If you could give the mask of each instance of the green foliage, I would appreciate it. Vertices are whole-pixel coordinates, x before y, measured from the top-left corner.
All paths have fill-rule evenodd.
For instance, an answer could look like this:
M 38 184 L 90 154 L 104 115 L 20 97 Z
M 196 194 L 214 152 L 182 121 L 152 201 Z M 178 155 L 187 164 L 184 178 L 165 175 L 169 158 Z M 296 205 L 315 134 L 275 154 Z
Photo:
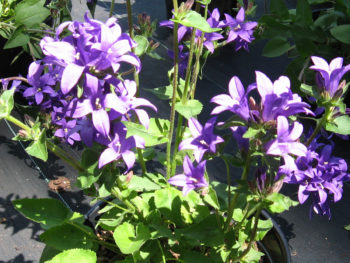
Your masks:
M 30 39 L 27 33 L 23 31 L 25 30 L 24 26 L 19 26 L 12 34 L 4 46 L 4 49 L 8 49 L 12 48 L 26 45 L 30 40 Z
M 35 222 L 43 224 L 47 227 L 52 227 L 61 224 L 70 217 L 71 213 L 61 202 L 55 199 L 21 199 L 13 201 L 14 207 L 22 214 L 29 219 Z
M 330 32 L 334 38 L 335 38 L 343 43 L 348 44 L 350 44 L 350 24 L 345 24 L 347 25 L 341 25 L 334 27 L 330 30 Z
M 131 254 L 139 250 L 144 243 L 151 238 L 151 236 L 148 227 L 146 226 L 142 223 L 140 223 L 135 226 L 133 224 L 126 222 L 124 222 L 124 223 L 116 228 L 113 235 L 115 241 L 122 253 L 127 254 Z M 136 230 L 135 232 L 135 228 L 136 226 Z
M 350 133 L 350 117 L 347 115 L 343 115 L 341 116 L 336 118 L 331 122 L 327 122 L 325 125 L 325 129 L 328 131 L 344 135 L 349 135 Z
M 281 213 L 287 210 L 292 206 L 294 206 L 298 205 L 298 202 L 294 201 L 288 197 L 282 194 L 278 193 L 273 193 L 265 199 L 271 202 L 268 206 L 267 208 L 273 213 Z
M 48 159 L 48 154 L 46 142 L 46 133 L 45 129 L 44 129 L 34 136 L 34 139 L 32 143 L 26 148 L 26 152 L 32 156 L 33 156 L 42 160 L 45 161 Z
M 97 257 L 94 251 L 83 249 L 70 249 L 60 253 L 53 258 L 49 261 L 46 262 L 49 263 L 63 263 L 67 262 L 84 263 L 94 263 L 97 261 Z
M 284 37 L 276 36 L 268 41 L 263 50 L 263 56 L 268 57 L 277 57 L 282 55 L 288 51 L 290 47 L 289 41 Z
M 201 102 L 197 100 L 190 100 L 185 104 L 184 104 L 181 102 L 177 102 L 175 105 L 175 109 L 176 111 L 187 119 L 189 119 L 198 115 L 202 110 L 203 106 Z
M 168 139 L 167 135 L 169 127 L 169 121 L 167 120 L 155 118 L 151 118 L 148 130 L 142 125 L 125 121 L 123 122 L 124 124 L 127 128 L 127 137 L 133 136 L 136 135 L 142 137 L 145 141 L 145 146 L 153 146 L 161 144 L 166 143 Z
M 206 21 L 204 17 L 200 16 L 202 15 L 200 14 L 195 11 L 191 10 L 183 17 L 181 19 L 177 19 L 175 14 L 175 18 L 170 20 L 174 21 L 173 22 L 181 24 L 187 27 L 192 27 L 204 32 L 208 33 L 213 32 L 220 30 L 221 29 L 215 29 L 211 28 L 207 21 Z
M 84 169 L 84 171 L 83 172 L 79 172 L 79 176 L 77 179 L 77 186 L 81 188 L 82 189 L 86 189 L 92 186 L 99 179 L 102 174 L 102 172 L 98 167 L 98 161 L 100 154 L 96 149 L 90 148 L 86 148 L 88 149 L 85 149 L 82 155 L 81 164 Z
M 11 113 L 14 106 L 14 94 L 15 90 L 13 89 L 9 90 L 4 90 L 0 96 L 0 120 L 4 118 L 9 117 Z
M 19 3 L 15 9 L 15 16 L 16 24 L 19 25 L 24 25 L 28 27 L 33 27 L 31 26 L 37 25 L 44 21 L 50 14 L 50 11 L 46 8 L 44 6 L 45 1 L 43 0 L 26 0 Z
M 149 46 L 149 43 L 146 37 L 140 35 L 136 35 L 134 39 L 137 43 L 137 46 L 135 50 L 135 55 L 139 56 L 139 57 L 144 55 L 147 51 Z

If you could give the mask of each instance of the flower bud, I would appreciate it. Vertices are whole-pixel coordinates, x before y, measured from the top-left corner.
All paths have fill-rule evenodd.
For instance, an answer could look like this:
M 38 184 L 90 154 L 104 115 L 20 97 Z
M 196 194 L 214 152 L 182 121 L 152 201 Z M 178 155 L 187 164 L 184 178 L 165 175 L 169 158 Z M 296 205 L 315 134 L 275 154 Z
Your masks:
M 26 114 L 24 114 L 24 118 L 26 123 L 31 127 L 33 127 L 35 123 L 34 119 L 30 116 Z

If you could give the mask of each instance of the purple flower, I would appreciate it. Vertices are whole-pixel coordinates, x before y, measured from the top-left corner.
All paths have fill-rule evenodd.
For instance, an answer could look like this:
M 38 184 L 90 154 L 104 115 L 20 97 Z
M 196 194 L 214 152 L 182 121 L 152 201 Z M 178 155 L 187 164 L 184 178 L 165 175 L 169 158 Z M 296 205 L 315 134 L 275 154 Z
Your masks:
M 179 62 L 178 63 L 179 76 L 184 79 L 185 77 L 186 70 L 188 65 L 189 52 L 183 52 L 184 45 L 179 45 L 179 49 L 178 58 Z M 172 50 L 168 50 L 168 55 L 174 60 L 175 58 L 174 53 Z
M 251 91 L 252 87 L 249 87 L 246 92 L 241 82 L 238 77 L 234 76 L 229 83 L 229 95 L 224 94 L 218 95 L 212 98 L 211 102 L 218 104 L 219 106 L 215 107 L 211 114 L 218 114 L 224 111 L 228 110 L 240 116 L 243 120 L 248 121 L 250 117 L 249 105 L 248 104 L 247 94 Z
M 181 24 L 178 28 L 178 42 L 180 43 L 184 38 L 188 38 L 190 35 L 192 31 L 192 28 L 187 27 L 182 25 Z M 173 29 L 174 27 L 174 22 L 169 20 L 167 20 L 159 23 L 159 26 L 163 27 L 167 27 Z
M 185 140 L 181 142 L 179 146 L 179 150 L 184 150 L 186 149 L 193 150 L 195 158 L 198 163 L 202 160 L 203 156 L 206 152 L 215 153 L 216 151 L 216 145 L 225 141 L 221 138 L 213 133 L 217 117 L 213 117 L 206 123 L 204 127 L 194 118 L 190 118 L 188 121 L 189 128 L 192 135 L 192 137 Z
M 262 112 L 261 115 L 263 121 L 267 122 L 271 120 L 275 120 L 279 116 L 281 115 L 286 117 L 300 113 L 304 113 L 313 115 L 312 111 L 308 109 L 310 107 L 307 103 L 303 102 L 300 96 L 296 94 L 293 94 L 290 88 L 290 81 L 287 76 L 282 76 L 272 84 L 271 80 L 263 73 L 256 70 L 256 83 L 257 89 L 261 97 Z
M 256 22 L 244 22 L 245 18 L 245 12 L 243 6 L 239 11 L 235 19 L 230 16 L 231 15 L 225 14 L 226 19 L 226 23 L 230 28 L 230 29 L 227 41 L 228 43 L 234 41 L 236 41 L 236 47 L 235 49 L 236 51 L 243 47 L 244 49 L 248 50 L 248 43 L 250 43 L 254 40 L 253 33 L 253 29 L 259 24 Z
M 175 175 L 168 180 L 169 183 L 176 186 L 182 187 L 182 192 L 185 197 L 191 190 L 198 188 L 205 187 L 209 186 L 206 180 L 204 176 L 206 161 L 203 161 L 199 163 L 197 167 L 194 167 L 189 157 L 185 155 L 183 167 L 184 171 L 184 174 Z
M 42 74 L 44 68 L 45 67 L 41 65 L 41 61 L 35 61 L 30 64 L 27 77 L 29 84 L 33 87 L 29 87 L 24 90 L 23 95 L 25 97 L 29 97 L 34 96 L 36 104 L 38 105 L 42 103 L 44 99 L 44 94 L 48 94 L 50 97 L 54 97 L 58 95 L 57 94 L 49 85 L 53 86 L 57 83 L 49 73 Z
M 76 126 L 76 120 L 71 120 L 67 122 L 66 121 L 65 119 L 62 119 L 60 123 L 61 124 L 61 128 L 56 130 L 55 134 L 53 134 L 57 137 L 63 138 L 71 145 L 75 144 L 74 143 L 74 141 L 80 141 L 81 139 L 80 135 L 76 132 L 73 132 L 72 134 L 71 130 Z
M 295 122 L 292 128 L 290 129 L 287 118 L 283 116 L 277 116 L 277 138 L 267 143 L 266 148 L 266 153 L 270 155 L 285 156 L 291 154 L 298 156 L 305 156 L 307 152 L 306 146 L 301 143 L 297 142 L 303 131 L 303 126 L 299 122 Z
M 316 81 L 321 91 L 326 91 L 330 96 L 332 98 L 338 90 L 344 88 L 338 84 L 345 73 L 347 73 L 350 69 L 350 65 L 344 66 L 343 68 L 343 58 L 339 57 L 333 59 L 328 65 L 327 61 L 320 57 L 312 56 L 311 59 L 314 64 L 309 68 L 318 72 L 316 76 Z
M 350 180 L 350 174 L 347 173 L 347 165 L 344 159 L 338 158 L 332 156 L 332 145 L 325 145 L 320 152 L 318 150 L 322 144 L 318 144 L 315 139 L 314 141 L 309 147 L 306 156 L 298 157 L 293 166 L 292 164 L 287 172 L 282 166 L 282 172 L 280 168 L 279 173 L 284 173 L 286 176 L 284 180 L 285 183 L 299 184 L 298 198 L 300 203 L 303 204 L 311 195 L 312 203 L 311 209 L 317 214 L 326 215 L 330 218 L 330 209 L 329 205 L 331 201 L 336 202 L 342 198 L 342 192 L 343 182 Z M 329 193 L 333 195 L 333 200 L 328 197 Z
M 238 145 L 238 147 L 242 153 L 247 153 L 249 149 L 249 139 L 245 138 L 243 138 L 243 136 L 248 129 L 246 126 L 233 126 L 235 127 L 230 127 L 232 134 L 236 141 Z
M 140 148 L 144 148 L 144 142 L 140 137 L 133 136 L 126 138 L 126 127 L 121 123 L 115 123 L 113 129 L 114 133 L 114 137 L 112 141 L 108 144 L 108 148 L 103 151 L 99 159 L 98 167 L 100 168 L 113 161 L 118 160 L 122 158 L 127 166 L 127 170 L 130 170 L 133 166 L 135 162 L 136 158 L 134 152 L 130 150 L 136 147 Z

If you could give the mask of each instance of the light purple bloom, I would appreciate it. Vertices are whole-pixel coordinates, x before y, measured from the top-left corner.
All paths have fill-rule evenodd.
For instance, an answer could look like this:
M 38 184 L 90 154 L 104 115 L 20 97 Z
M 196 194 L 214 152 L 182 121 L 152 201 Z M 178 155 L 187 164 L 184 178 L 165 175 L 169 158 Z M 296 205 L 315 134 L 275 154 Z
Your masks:
M 244 49 L 248 50 L 248 43 L 250 43 L 254 40 L 253 33 L 253 29 L 259 24 L 256 22 L 244 22 L 245 18 L 245 12 L 243 6 L 239 11 L 235 19 L 230 16 L 231 15 L 225 14 L 226 19 L 226 23 L 230 28 L 230 29 L 227 41 L 228 43 L 234 41 L 236 41 L 236 51 L 243 47 Z
M 194 118 L 190 118 L 188 121 L 189 128 L 192 135 L 192 137 L 182 141 L 179 146 L 179 150 L 184 150 L 186 149 L 195 151 L 193 153 L 197 162 L 199 162 L 202 160 L 203 156 L 206 152 L 212 153 L 216 153 L 216 145 L 225 141 L 221 138 L 213 133 L 217 117 L 213 117 L 206 123 L 204 127 Z
M 329 93 L 330 97 L 333 97 L 339 88 L 342 89 L 342 87 L 339 87 L 339 83 L 345 73 L 347 73 L 350 69 L 350 65 L 344 66 L 343 68 L 343 58 L 339 57 L 333 59 L 328 65 L 327 61 L 320 57 L 312 56 L 311 59 L 314 64 L 309 68 L 318 72 L 316 76 L 317 83 L 321 91 L 325 91 Z
M 114 136 L 113 140 L 108 144 L 108 148 L 103 151 L 99 159 L 98 167 L 100 168 L 113 161 L 118 160 L 122 158 L 127 166 L 127 170 L 130 170 L 133 166 L 135 162 L 136 158 L 134 152 L 130 150 L 136 147 L 140 148 L 144 148 L 144 140 L 136 136 L 133 136 L 126 138 L 126 127 L 121 123 L 116 123 L 113 128 Z
M 62 119 L 60 123 L 61 124 L 61 128 L 57 129 L 54 135 L 57 137 L 63 138 L 71 145 L 73 145 L 75 141 L 80 141 L 81 139 L 80 135 L 76 132 L 71 132 L 71 131 L 76 125 L 76 120 L 71 120 L 67 122 L 66 121 L 65 119 Z
M 250 86 L 246 92 L 241 82 L 238 77 L 234 76 L 229 83 L 229 95 L 224 94 L 218 95 L 212 98 L 211 102 L 218 104 L 219 106 L 215 107 L 211 114 L 215 115 L 227 110 L 231 111 L 241 117 L 243 120 L 248 121 L 250 117 L 250 112 L 248 102 L 247 94 L 252 90 Z
M 182 187 L 182 192 L 185 197 L 191 190 L 198 188 L 205 187 L 209 186 L 206 180 L 204 175 L 205 169 L 206 161 L 203 161 L 199 163 L 197 167 L 194 167 L 189 157 L 185 156 L 183 165 L 184 173 L 184 174 L 175 175 L 168 180 L 169 183 L 176 186 Z
M 273 84 L 270 79 L 262 72 L 256 71 L 256 83 L 257 89 L 261 97 L 261 101 L 262 109 L 261 116 L 263 121 L 267 122 L 271 120 L 275 120 L 279 116 L 281 115 L 286 117 L 300 113 L 304 113 L 312 115 L 314 114 L 308 108 L 310 107 L 307 103 L 303 102 L 300 96 L 292 93 L 290 86 L 290 81 L 288 77 L 284 76 L 279 77 Z
M 270 155 L 285 156 L 291 154 L 298 156 L 305 156 L 307 152 L 306 146 L 299 142 L 297 142 L 303 131 L 303 126 L 299 122 L 295 122 L 292 128 L 289 127 L 288 119 L 283 116 L 277 116 L 277 138 L 267 143 L 266 148 L 266 153 Z

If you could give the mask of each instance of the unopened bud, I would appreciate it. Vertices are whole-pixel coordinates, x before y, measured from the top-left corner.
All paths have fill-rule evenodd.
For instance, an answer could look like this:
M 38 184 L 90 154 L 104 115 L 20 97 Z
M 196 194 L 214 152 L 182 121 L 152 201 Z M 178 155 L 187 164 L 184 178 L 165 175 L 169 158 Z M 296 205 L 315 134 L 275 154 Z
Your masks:
M 24 114 L 24 118 L 26 123 L 31 127 L 33 127 L 35 123 L 34 119 L 30 116 L 26 114 Z
M 18 132 L 19 137 L 24 138 L 28 138 L 29 136 L 29 134 L 27 133 L 28 132 L 22 129 L 21 128 Z
M 254 98 L 253 97 L 249 97 L 249 107 L 251 110 L 255 110 L 259 111 L 259 107 L 256 102 Z

